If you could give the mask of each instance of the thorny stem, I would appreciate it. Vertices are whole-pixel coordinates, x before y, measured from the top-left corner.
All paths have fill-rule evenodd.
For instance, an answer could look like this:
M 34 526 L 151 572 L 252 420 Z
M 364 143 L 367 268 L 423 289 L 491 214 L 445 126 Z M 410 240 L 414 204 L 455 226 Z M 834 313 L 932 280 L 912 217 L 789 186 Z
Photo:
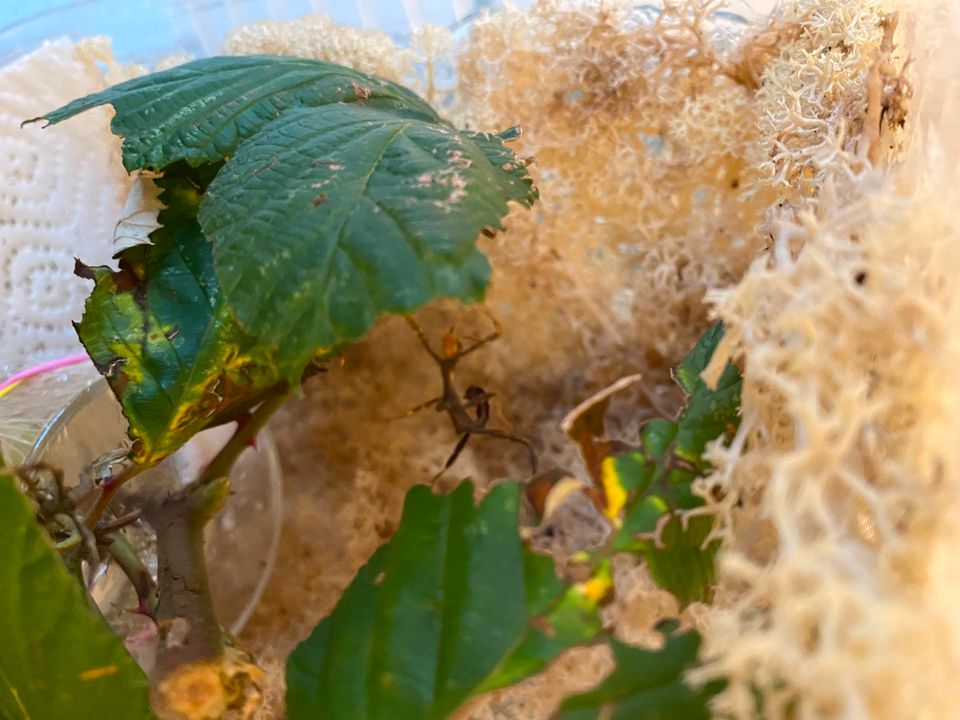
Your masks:
M 257 409 L 244 415 L 239 421 L 239 426 L 231 439 L 211 462 L 197 482 L 206 483 L 220 477 L 227 477 L 235 461 L 266 423 L 269 418 L 283 403 L 289 395 L 288 387 L 284 384 L 276 386 L 272 396 L 268 396 Z M 148 469 L 149 465 L 136 464 L 126 467 L 116 475 L 112 475 L 103 482 L 95 504 L 85 519 L 85 526 L 92 531 L 96 527 L 117 493 L 128 481 Z
M 135 612 L 153 618 L 157 608 L 157 588 L 150 573 L 143 564 L 137 553 L 119 530 L 113 530 L 105 533 L 100 529 L 101 536 L 98 544 L 120 568 L 133 586 L 138 598 L 138 606 Z
M 112 475 L 104 481 L 94 506 L 85 518 L 85 524 L 88 530 L 94 530 L 116 494 L 124 484 L 148 468 L 144 465 L 130 465 L 116 475 Z
M 121 568 L 135 588 L 139 603 L 138 611 L 153 618 L 159 630 L 160 640 L 152 680 L 160 706 L 165 704 L 164 681 L 180 670 L 187 670 L 195 663 L 222 661 L 227 638 L 216 616 L 205 560 L 204 534 L 205 526 L 222 506 L 229 494 L 229 476 L 232 466 L 290 394 L 290 387 L 285 383 L 265 391 L 265 398 L 255 409 L 237 417 L 238 426 L 230 439 L 196 479 L 185 487 L 162 497 L 137 496 L 138 510 L 111 521 L 100 522 L 119 488 L 150 465 L 132 465 L 107 479 L 101 486 L 95 505 L 85 519 L 85 528 L 99 532 L 99 544 Z M 121 535 L 120 528 L 140 515 L 150 524 L 156 535 L 158 572 L 155 584 L 135 552 Z
M 221 507 L 229 494 L 229 473 L 234 463 L 289 395 L 289 387 L 282 385 L 258 407 L 241 420 L 232 437 L 195 480 L 179 491 L 144 507 L 144 516 L 156 533 L 158 570 L 158 599 L 155 616 L 161 639 L 153 679 L 157 686 L 176 671 L 192 663 L 217 660 L 223 656 L 225 635 L 217 619 L 210 590 L 204 550 L 204 530 L 207 523 Z
M 256 436 L 273 414 L 283 405 L 290 393 L 284 387 L 283 391 L 276 395 L 268 398 L 255 410 L 238 422 L 238 426 L 232 437 L 213 459 L 201 474 L 195 484 L 200 485 L 208 484 L 220 478 L 228 477 L 233 465 L 240 455 L 246 448 L 251 446 Z
M 110 521 L 100 522 L 96 527 L 94 532 L 98 535 L 103 535 L 111 532 L 115 530 L 119 530 L 137 521 L 142 516 L 142 510 L 138 509 L 125 514 Z
M 145 517 L 154 529 L 157 537 L 159 595 L 156 610 L 156 620 L 161 632 L 161 641 L 155 669 L 155 679 L 160 680 L 181 665 L 202 660 L 212 660 L 221 656 L 223 633 L 215 615 L 204 556 L 203 536 L 205 525 L 223 503 L 229 491 L 228 481 L 223 477 L 217 482 L 195 484 L 146 508 Z

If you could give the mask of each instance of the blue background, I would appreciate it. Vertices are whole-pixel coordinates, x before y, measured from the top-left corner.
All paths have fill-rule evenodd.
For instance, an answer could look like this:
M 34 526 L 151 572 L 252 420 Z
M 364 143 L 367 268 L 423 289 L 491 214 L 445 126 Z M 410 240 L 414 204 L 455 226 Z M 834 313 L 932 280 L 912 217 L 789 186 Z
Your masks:
M 120 60 L 150 62 L 177 52 L 198 56 L 217 54 L 227 32 L 236 26 L 264 19 L 288 20 L 312 13 L 324 13 L 338 22 L 358 27 L 378 28 L 402 40 L 412 26 L 427 23 L 450 27 L 459 25 L 467 16 L 486 8 L 494 9 L 502 5 L 500 0 L 68 0 L 0 0 L 0 66 L 35 48 L 45 40 L 68 36 L 74 39 L 106 34 L 113 39 L 115 54 Z M 530 0 L 520 0 L 516 5 L 525 6 Z

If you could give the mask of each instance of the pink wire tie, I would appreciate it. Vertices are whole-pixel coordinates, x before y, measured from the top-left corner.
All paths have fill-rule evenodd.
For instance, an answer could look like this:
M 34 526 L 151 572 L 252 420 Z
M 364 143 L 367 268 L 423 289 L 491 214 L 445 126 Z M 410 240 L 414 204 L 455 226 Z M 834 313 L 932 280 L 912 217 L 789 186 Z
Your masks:
M 51 372 L 90 360 L 86 354 L 82 353 L 53 360 L 40 364 L 17 373 L 0 382 L 0 397 L 4 396 L 17 385 L 24 381 L 36 376 Z

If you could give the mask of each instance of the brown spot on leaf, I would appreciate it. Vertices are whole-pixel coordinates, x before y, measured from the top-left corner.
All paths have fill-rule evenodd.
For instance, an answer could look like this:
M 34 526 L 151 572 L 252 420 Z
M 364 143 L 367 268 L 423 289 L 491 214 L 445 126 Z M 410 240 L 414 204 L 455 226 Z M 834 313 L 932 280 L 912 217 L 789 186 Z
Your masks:
M 315 197 L 312 202 L 312 207 L 316 208 L 317 207 L 327 202 L 327 197 L 325 193 L 321 193 Z
M 111 273 L 111 277 L 114 283 L 115 289 L 117 293 L 130 292 L 137 290 L 140 286 L 140 282 L 137 276 L 131 269 L 123 267 L 121 263 L 121 270 Z
M 90 669 L 84 671 L 79 674 L 79 679 L 83 681 L 90 681 L 116 674 L 119 670 L 116 665 L 109 665 Z
M 556 630 L 551 623 L 541 616 L 536 615 L 530 618 L 530 624 L 548 638 L 552 638 L 556 636 Z
M 358 101 L 358 104 L 363 104 L 371 95 L 371 88 L 361 85 L 354 80 L 351 84 L 351 88 Z
M 130 376 L 125 372 L 121 371 L 116 373 L 116 378 L 111 384 L 115 394 L 119 396 L 123 396 L 130 381 Z

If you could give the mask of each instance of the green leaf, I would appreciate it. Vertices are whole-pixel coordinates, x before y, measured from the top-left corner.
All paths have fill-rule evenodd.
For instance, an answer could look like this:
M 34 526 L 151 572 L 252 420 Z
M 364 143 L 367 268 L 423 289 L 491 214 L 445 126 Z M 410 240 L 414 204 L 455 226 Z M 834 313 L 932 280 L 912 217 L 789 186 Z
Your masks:
M 642 555 L 646 562 L 651 576 L 657 584 L 674 595 L 682 607 L 696 601 L 709 602 L 712 598 L 716 577 L 715 556 L 721 544 L 717 539 L 703 545 L 713 526 L 713 518 L 700 516 L 688 519 L 685 526 L 679 517 L 670 518 L 660 531 L 660 545 L 650 540 L 636 541 L 627 548 Z M 649 507 L 640 507 L 634 515 L 642 515 Z M 658 509 L 661 516 L 665 510 L 662 505 Z M 660 498 L 647 498 L 648 503 Z
M 216 177 L 200 207 L 200 224 L 214 246 L 214 264 L 224 293 L 244 327 L 259 338 L 283 345 L 287 375 L 293 376 L 317 353 L 360 337 L 382 312 L 406 313 L 437 297 L 456 297 L 470 302 L 482 298 L 491 270 L 474 243 L 484 227 L 499 227 L 510 199 L 529 205 L 536 198 L 522 165 L 498 149 L 499 139 L 455 130 L 410 113 L 386 112 L 363 106 L 339 104 L 316 108 L 290 110 L 243 144 Z
M 697 664 L 701 640 L 695 630 L 677 634 L 675 621 L 660 625 L 665 641 L 663 649 L 650 651 L 625 645 L 615 640 L 611 641 L 616 665 L 614 672 L 598 687 L 591 691 L 568 698 L 552 720 L 710 720 L 709 701 L 724 688 L 725 682 L 718 679 L 699 688 L 690 687 L 685 683 L 682 675 Z
M 700 377 L 710 360 L 723 335 L 723 325 L 717 322 L 704 334 L 694 348 L 675 370 L 674 376 L 688 394 L 688 403 L 678 423 L 676 450 L 678 456 L 693 464 L 702 472 L 709 470 L 709 464 L 702 458 L 707 443 L 722 435 L 732 435 L 739 424 L 739 414 L 742 379 L 737 367 L 728 362 L 715 388 L 709 388 Z
M 700 376 L 709 364 L 710 360 L 724 333 L 723 324 L 718 322 L 709 327 L 699 339 L 694 347 L 681 361 L 674 370 L 673 374 L 675 379 L 688 394 L 692 395 L 705 386 Z
M 674 595 L 682 607 L 697 601 L 707 602 L 711 599 L 715 580 L 715 556 L 721 543 L 715 540 L 703 545 L 713 527 L 714 518 L 705 516 L 682 519 L 676 512 L 702 506 L 702 499 L 692 493 L 690 487 L 695 476 L 689 472 L 673 471 L 669 481 L 663 481 L 663 470 L 637 452 L 616 457 L 613 469 L 605 469 L 606 473 L 617 473 L 616 481 L 628 488 L 635 487 L 639 490 L 630 494 L 621 523 L 610 544 L 615 551 L 635 553 L 645 561 L 651 576 L 658 585 Z M 606 482 L 612 481 L 608 475 Z
M 9 474 L 0 474 L 0 649 L 0 717 L 9 720 L 39 720 L 49 718 L 121 718 L 132 720 L 153 717 L 149 708 L 147 679 L 120 642 L 99 616 L 92 613 L 79 585 L 67 572 L 41 527 L 34 520 L 34 510 Z
M 122 137 L 125 167 L 162 169 L 184 160 L 207 176 L 200 190 L 221 170 L 200 207 L 200 228 L 191 221 L 197 204 L 160 216 L 168 238 L 152 237 L 156 250 L 146 245 L 124 252 L 119 274 L 102 267 L 87 273 L 98 283 L 80 333 L 103 371 L 124 362 L 127 370 L 111 383 L 130 419 L 139 457 L 161 457 L 204 424 L 198 420 L 212 403 L 216 420 L 230 405 L 210 368 L 219 363 L 235 370 L 233 352 L 247 344 L 257 357 L 242 357 L 243 383 L 259 390 L 265 354 L 276 356 L 283 381 L 296 382 L 311 358 L 360 337 L 381 312 L 408 312 L 439 296 L 479 300 L 489 279 L 489 265 L 474 244 L 484 227 L 499 227 L 509 198 L 529 205 L 537 197 L 525 168 L 502 143 L 517 130 L 498 135 L 456 132 L 426 102 L 402 86 L 331 63 L 287 57 L 250 56 L 206 58 L 139 78 L 80 99 L 42 118 L 54 124 L 100 104 L 114 106 L 113 131 Z M 212 328 L 214 351 L 164 348 L 162 336 L 190 328 Z M 177 397 L 176 386 L 184 380 L 203 397 Z M 214 275 L 209 272 L 205 239 L 214 242 Z M 174 306 L 185 311 L 182 322 L 172 325 Z M 154 273 L 164 274 L 165 281 L 154 283 Z
M 133 460 L 150 465 L 174 451 L 198 431 L 231 418 L 260 397 L 262 392 L 284 381 L 277 374 L 274 349 L 257 342 L 239 326 L 222 298 L 214 272 L 211 248 L 200 231 L 196 216 L 203 189 L 216 167 L 192 169 L 183 164 L 171 167 L 164 178 L 158 180 L 166 208 L 158 215 L 162 227 L 150 234 L 152 243 L 131 247 L 119 253 L 119 271 L 107 267 L 79 268 L 78 273 L 96 282 L 77 330 L 85 348 L 121 403 L 134 444 Z
M 518 159 L 514 152 L 505 143 L 515 139 L 522 134 L 519 126 L 497 133 L 465 133 L 481 151 L 492 167 L 501 171 L 497 176 L 497 182 L 503 189 L 507 197 L 529 206 L 539 197 L 537 189 L 533 185 L 525 162 Z
M 417 95 L 395 83 L 328 62 L 288 57 L 264 56 L 242 56 L 205 58 L 132 80 L 77 100 L 38 119 L 55 124 L 91 108 L 109 104 L 115 108 L 112 131 L 123 138 L 123 164 L 129 170 L 148 168 L 158 170 L 181 159 L 195 165 L 225 159 L 235 152 L 239 144 L 290 108 L 323 106 L 332 103 L 362 103 L 371 108 L 404 109 L 432 122 L 440 121 L 434 110 Z
M 703 506 L 703 499 L 692 492 L 693 481 L 709 472 L 710 464 L 703 456 L 707 443 L 721 437 L 731 437 L 739 423 L 739 408 L 742 379 L 735 366 L 728 364 L 716 388 L 710 389 L 700 378 L 722 336 L 722 326 L 718 324 L 709 329 L 675 371 L 675 378 L 688 394 L 687 405 L 677 420 L 656 419 L 647 422 L 641 432 L 641 450 L 606 458 L 602 466 L 602 480 L 608 497 L 625 497 L 622 512 L 618 513 L 619 526 L 612 540 L 613 550 L 635 553 L 644 559 L 654 580 L 676 597 L 682 607 L 696 601 L 708 602 L 712 597 L 715 580 L 715 556 L 721 544 L 717 540 L 707 542 L 715 519 L 709 516 L 684 517 L 684 512 Z
M 497 485 L 475 508 L 472 485 L 464 483 L 448 496 L 437 496 L 427 487 L 415 487 L 408 493 L 400 526 L 390 543 L 379 549 L 357 576 L 332 613 L 290 656 L 287 669 L 288 709 L 290 720 L 439 720 L 447 717 L 474 694 L 510 684 L 537 672 L 567 647 L 592 640 L 600 630 L 595 589 L 588 584 L 568 586 L 555 576 L 552 559 L 528 552 L 518 534 L 519 485 L 512 483 Z M 610 580 L 603 572 L 591 581 L 606 587 Z

